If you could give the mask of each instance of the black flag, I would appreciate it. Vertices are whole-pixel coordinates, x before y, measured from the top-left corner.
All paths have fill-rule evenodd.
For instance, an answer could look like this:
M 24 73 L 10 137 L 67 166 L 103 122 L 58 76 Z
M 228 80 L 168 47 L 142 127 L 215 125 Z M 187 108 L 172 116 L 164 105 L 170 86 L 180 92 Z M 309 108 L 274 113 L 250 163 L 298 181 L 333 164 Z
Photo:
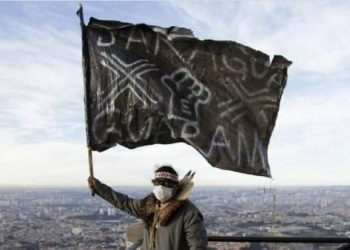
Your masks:
M 275 56 L 271 63 L 268 55 L 238 43 L 229 41 L 198 40 L 189 29 L 176 27 L 165 28 L 143 24 L 133 24 L 116 21 L 103 21 L 91 18 L 88 25 L 84 25 L 81 8 L 80 11 L 83 39 L 83 63 L 85 82 L 85 92 L 87 135 L 88 144 L 92 150 L 102 151 L 119 144 L 131 148 L 159 143 L 164 144 L 184 142 L 190 145 L 203 155 L 212 166 L 228 170 L 263 176 L 270 176 L 267 152 L 270 137 L 275 124 L 281 97 L 287 78 L 287 68 L 292 63 L 281 56 Z

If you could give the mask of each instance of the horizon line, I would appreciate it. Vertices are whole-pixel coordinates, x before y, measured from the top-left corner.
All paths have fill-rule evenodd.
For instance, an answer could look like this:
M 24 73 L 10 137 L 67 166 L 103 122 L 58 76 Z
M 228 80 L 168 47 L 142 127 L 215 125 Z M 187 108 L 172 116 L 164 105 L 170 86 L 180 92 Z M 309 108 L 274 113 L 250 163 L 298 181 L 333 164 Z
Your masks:
M 350 184 L 332 184 L 326 185 L 328 184 L 320 185 L 277 185 L 273 184 L 271 185 L 251 185 L 253 186 L 245 185 L 195 185 L 194 189 L 195 188 L 223 188 L 227 187 L 236 188 L 253 188 L 266 189 L 287 188 L 308 188 L 327 187 L 331 188 L 332 187 L 349 187 L 350 189 Z M 42 189 L 46 188 L 51 189 L 85 189 L 89 190 L 88 186 L 84 186 L 78 185 L 80 186 L 68 185 L 63 186 L 45 185 L 16 185 L 18 184 L 10 185 L 0 185 L 0 189 L 16 189 L 16 188 L 20 189 L 25 188 L 38 189 Z M 152 187 L 152 185 L 117 185 L 119 186 L 113 185 L 108 186 L 115 188 L 117 187 L 122 188 L 139 188 Z

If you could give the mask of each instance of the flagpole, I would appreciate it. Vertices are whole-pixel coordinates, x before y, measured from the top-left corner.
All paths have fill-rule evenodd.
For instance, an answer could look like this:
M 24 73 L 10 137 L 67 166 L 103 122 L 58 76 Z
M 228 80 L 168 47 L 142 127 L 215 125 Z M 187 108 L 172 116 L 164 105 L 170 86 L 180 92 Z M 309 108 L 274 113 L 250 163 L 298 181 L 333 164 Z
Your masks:
M 78 17 L 79 15 L 82 34 L 83 54 L 83 68 L 84 76 L 84 89 L 85 111 L 85 116 L 87 127 L 86 126 L 87 136 L 87 145 L 89 145 L 90 145 L 89 134 L 89 114 L 88 116 L 89 110 L 89 105 L 87 95 L 88 97 L 88 88 L 87 86 L 90 81 L 89 74 L 90 73 L 89 68 L 84 58 L 88 54 L 87 49 L 86 38 L 86 34 L 84 21 L 83 14 L 83 7 L 81 3 L 79 3 L 79 8 L 77 12 Z M 94 179 L 93 168 L 93 164 L 92 151 L 90 147 L 91 146 L 88 146 L 88 153 L 89 169 L 90 179 Z M 92 187 L 91 194 L 93 197 L 95 193 Z
M 93 179 L 94 177 L 93 168 L 93 164 L 92 151 L 90 147 L 88 145 L 88 154 L 89 166 L 89 170 L 90 178 Z M 95 194 L 94 190 L 92 189 L 91 191 L 91 195 L 94 196 Z

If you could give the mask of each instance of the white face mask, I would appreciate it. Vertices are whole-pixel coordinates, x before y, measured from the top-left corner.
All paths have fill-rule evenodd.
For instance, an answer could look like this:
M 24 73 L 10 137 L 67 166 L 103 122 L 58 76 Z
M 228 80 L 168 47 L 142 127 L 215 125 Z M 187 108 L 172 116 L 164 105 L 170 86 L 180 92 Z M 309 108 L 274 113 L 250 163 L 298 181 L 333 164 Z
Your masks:
M 172 197 L 172 188 L 165 187 L 165 186 L 158 185 L 153 187 L 153 192 L 155 196 L 159 201 L 164 202 L 168 200 Z

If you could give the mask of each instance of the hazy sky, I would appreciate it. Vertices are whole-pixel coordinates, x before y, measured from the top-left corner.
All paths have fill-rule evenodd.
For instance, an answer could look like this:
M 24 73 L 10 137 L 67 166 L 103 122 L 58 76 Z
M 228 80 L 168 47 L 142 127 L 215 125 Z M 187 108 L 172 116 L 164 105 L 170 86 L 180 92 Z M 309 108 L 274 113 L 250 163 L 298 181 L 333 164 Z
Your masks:
M 111 185 L 148 185 L 156 164 L 171 163 L 182 175 L 190 169 L 197 171 L 195 179 L 197 185 L 350 185 L 350 179 L 350 69 L 350 1 L 327 1 L 257 1 L 213 2 L 204 1 L 186 2 L 83 2 L 86 24 L 90 16 L 102 19 L 112 19 L 135 23 L 147 23 L 166 27 L 175 25 L 191 28 L 196 36 L 203 39 L 233 40 L 262 51 L 270 55 L 281 54 L 294 63 L 289 69 L 289 79 L 283 96 L 279 113 L 269 146 L 269 159 L 273 180 L 212 168 L 197 151 L 185 144 L 157 145 L 131 150 L 118 146 L 101 153 L 94 153 L 95 177 Z M 83 85 L 81 62 L 81 36 L 78 18 L 75 14 L 79 4 L 71 2 L 46 3 L 42 2 L 0 2 L 0 185 L 85 186 L 88 175 L 88 168 L 84 118 Z

